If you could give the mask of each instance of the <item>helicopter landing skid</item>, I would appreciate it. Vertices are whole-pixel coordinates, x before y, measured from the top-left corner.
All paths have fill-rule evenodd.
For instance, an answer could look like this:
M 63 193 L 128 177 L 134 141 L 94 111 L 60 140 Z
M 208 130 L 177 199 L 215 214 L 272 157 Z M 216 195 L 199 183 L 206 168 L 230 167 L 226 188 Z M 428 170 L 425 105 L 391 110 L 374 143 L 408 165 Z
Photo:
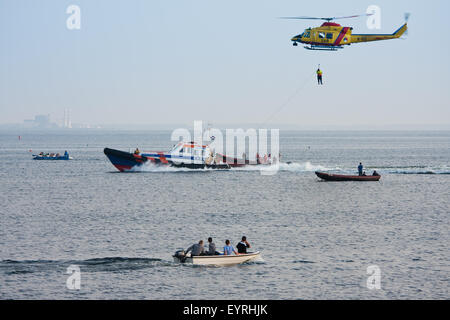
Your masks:
M 305 49 L 312 50 L 330 51 L 337 51 L 339 49 L 343 49 L 343 46 L 331 46 L 315 45 L 311 45 L 309 46 L 304 46 Z

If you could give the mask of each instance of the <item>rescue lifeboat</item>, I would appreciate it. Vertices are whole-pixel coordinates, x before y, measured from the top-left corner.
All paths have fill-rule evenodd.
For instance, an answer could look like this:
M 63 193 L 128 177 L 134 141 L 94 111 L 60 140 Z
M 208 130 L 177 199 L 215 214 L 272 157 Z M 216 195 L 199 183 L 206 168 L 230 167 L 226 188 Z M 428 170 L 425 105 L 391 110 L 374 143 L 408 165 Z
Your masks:
M 147 163 L 151 163 L 159 165 L 167 165 L 175 167 L 195 169 L 203 169 L 207 168 L 216 169 L 228 169 L 233 166 L 237 166 L 245 163 L 245 161 L 238 159 L 228 158 L 220 154 L 215 154 L 208 145 L 201 145 L 192 141 L 190 142 L 180 142 L 173 147 L 169 152 L 155 151 L 151 152 L 141 152 L 137 150 L 133 153 L 107 148 L 104 149 L 104 153 L 115 167 L 121 172 L 131 170 L 135 167 L 141 166 Z

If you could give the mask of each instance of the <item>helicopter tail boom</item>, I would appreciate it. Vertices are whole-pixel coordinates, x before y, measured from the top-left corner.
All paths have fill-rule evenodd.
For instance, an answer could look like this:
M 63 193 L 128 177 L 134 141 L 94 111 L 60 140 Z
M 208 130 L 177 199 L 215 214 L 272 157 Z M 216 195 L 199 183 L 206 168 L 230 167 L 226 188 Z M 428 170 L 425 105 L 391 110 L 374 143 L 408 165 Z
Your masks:
M 392 34 L 353 34 L 352 36 L 351 43 L 368 42 L 373 41 L 386 40 L 399 38 L 406 32 L 407 28 L 407 23 L 405 23 L 396 31 Z

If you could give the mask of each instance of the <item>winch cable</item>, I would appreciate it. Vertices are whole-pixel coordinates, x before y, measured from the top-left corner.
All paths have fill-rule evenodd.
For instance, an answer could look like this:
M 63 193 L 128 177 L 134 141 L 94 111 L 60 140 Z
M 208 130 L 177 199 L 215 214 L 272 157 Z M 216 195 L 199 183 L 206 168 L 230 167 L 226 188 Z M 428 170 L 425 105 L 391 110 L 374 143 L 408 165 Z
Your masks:
M 274 111 L 262 124 L 263 125 L 267 124 L 275 115 L 281 111 L 284 107 L 290 103 L 292 99 L 298 95 L 307 85 L 310 80 L 311 77 L 315 75 L 316 71 L 315 71 L 309 75 L 308 76 L 302 83 L 289 98 Z

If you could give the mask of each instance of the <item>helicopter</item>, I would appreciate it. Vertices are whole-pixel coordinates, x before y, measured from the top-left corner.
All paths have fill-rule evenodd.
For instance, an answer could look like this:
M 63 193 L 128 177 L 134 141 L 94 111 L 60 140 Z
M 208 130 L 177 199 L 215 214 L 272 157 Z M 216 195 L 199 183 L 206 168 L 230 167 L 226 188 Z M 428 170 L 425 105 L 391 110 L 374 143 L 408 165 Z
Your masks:
M 345 45 L 350 45 L 353 43 L 357 43 L 393 39 L 400 38 L 407 30 L 407 23 L 409 16 L 408 12 L 405 15 L 405 23 L 397 30 L 391 34 L 352 34 L 353 28 L 351 27 L 344 27 L 339 24 L 331 21 L 341 19 L 354 18 L 364 16 L 370 16 L 371 14 L 336 17 L 327 18 L 313 17 L 281 17 L 281 19 L 294 19 L 317 20 L 322 20 L 326 21 L 320 27 L 308 28 L 302 33 L 291 38 L 294 47 L 301 43 L 305 44 L 304 48 L 310 50 L 317 50 L 336 51 L 344 48 Z

